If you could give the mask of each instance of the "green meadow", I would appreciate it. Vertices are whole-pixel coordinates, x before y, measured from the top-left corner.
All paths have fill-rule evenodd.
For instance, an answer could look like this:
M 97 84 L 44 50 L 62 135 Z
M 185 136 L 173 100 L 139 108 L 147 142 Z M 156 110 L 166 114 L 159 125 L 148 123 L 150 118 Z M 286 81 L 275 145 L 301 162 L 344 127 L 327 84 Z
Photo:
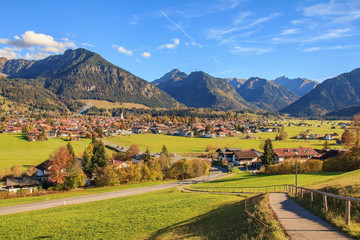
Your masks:
M 38 239 L 42 238 L 51 239 L 258 239 L 266 237 L 266 239 L 285 239 L 284 233 L 269 210 L 266 195 L 251 198 L 248 202 L 246 207 L 248 211 L 262 221 L 269 225 L 269 228 L 250 218 L 245 211 L 245 199 L 249 196 L 190 193 L 184 193 L 177 189 L 171 189 L 156 192 L 88 203 L 60 207 L 44 210 L 1 216 L 0 221 L 0 236 L 4 236 L 8 239 Z
M 48 159 L 49 155 L 55 151 L 58 147 L 69 144 L 68 142 L 61 139 L 49 139 L 48 141 L 30 142 L 23 138 L 22 134 L 16 134 L 4 133 L 0 135 L 0 170 L 6 167 L 9 168 L 13 165 L 18 164 L 27 167 L 32 165 L 36 165 Z M 83 152 L 90 142 L 90 140 L 86 139 L 81 139 L 78 141 L 72 141 L 71 143 L 74 149 L 75 153 Z
M 143 152 L 148 147 L 151 152 L 160 152 L 163 145 L 166 145 L 169 151 L 175 153 L 196 153 L 205 152 L 206 146 L 211 145 L 218 147 L 239 147 L 245 149 L 253 148 L 261 151 L 261 145 L 266 138 L 275 139 L 276 133 L 262 133 L 251 134 L 257 139 L 244 139 L 246 134 L 237 137 L 215 138 L 210 139 L 204 138 L 189 138 L 174 136 L 148 134 L 138 135 L 109 137 L 106 140 L 122 146 L 128 147 L 136 143 Z M 65 145 L 69 142 L 59 139 L 49 139 L 48 141 L 36 142 L 30 142 L 24 139 L 21 134 L 4 134 L 0 134 L 0 170 L 6 167 L 8 168 L 16 164 L 27 166 L 38 164 L 47 159 L 52 152 L 63 145 Z M 284 128 L 288 135 L 287 141 L 273 141 L 274 148 L 297 147 L 304 147 L 323 148 L 324 140 L 306 140 L 290 139 L 295 136 L 300 132 L 311 128 L 313 134 L 317 133 L 324 135 L 327 133 L 337 133 L 340 137 L 344 130 L 337 126 L 338 121 L 329 122 L 323 121 L 310 120 L 306 122 L 312 125 L 307 127 L 297 127 L 293 126 Z M 71 142 L 74 148 L 76 154 L 82 152 L 88 145 L 91 140 L 85 139 Z M 341 145 L 336 145 L 336 141 L 328 141 L 331 148 L 341 148 Z M 280 123 L 288 125 L 289 121 Z M 301 121 L 293 121 L 297 123 Z M 330 128 L 335 127 L 335 129 Z
M 291 184 L 295 184 L 295 174 L 274 175 L 262 174 L 252 174 L 244 172 L 240 172 L 231 176 L 213 181 L 209 183 L 200 183 L 192 186 L 199 187 L 209 186 L 212 187 L 257 187 L 274 185 Z M 302 173 L 298 174 L 298 185 L 301 186 L 306 187 L 334 181 L 346 177 L 350 173 L 336 172 L 323 172 L 319 173 Z
M 261 144 L 268 138 L 274 140 L 277 133 L 271 132 L 262 132 L 251 134 L 257 139 L 245 139 L 247 133 L 236 137 L 214 138 L 189 138 L 177 136 L 162 135 L 146 134 L 126 136 L 120 136 L 110 137 L 105 140 L 112 142 L 121 146 L 129 147 L 133 144 L 137 144 L 141 150 L 146 150 L 147 146 L 151 152 L 160 152 L 163 145 L 166 145 L 169 151 L 175 153 L 198 152 L 205 152 L 206 146 L 208 145 L 212 145 L 216 147 L 239 147 L 245 149 L 253 148 L 261 151 Z M 298 135 L 301 131 L 312 130 L 309 134 L 332 134 L 337 133 L 339 138 L 345 130 L 336 125 L 339 121 L 325 122 L 313 120 L 314 121 L 305 121 L 313 126 L 298 127 L 298 126 L 285 127 L 288 137 L 287 141 L 273 141 L 274 148 L 299 147 L 299 146 L 303 147 L 322 148 L 324 144 L 325 140 L 312 140 L 292 139 L 292 137 Z M 328 141 L 330 148 L 341 148 L 341 145 L 337 145 L 335 140 Z M 296 124 L 301 121 L 295 121 Z M 290 122 L 281 122 L 287 124 Z M 330 128 L 335 127 L 335 130 Z

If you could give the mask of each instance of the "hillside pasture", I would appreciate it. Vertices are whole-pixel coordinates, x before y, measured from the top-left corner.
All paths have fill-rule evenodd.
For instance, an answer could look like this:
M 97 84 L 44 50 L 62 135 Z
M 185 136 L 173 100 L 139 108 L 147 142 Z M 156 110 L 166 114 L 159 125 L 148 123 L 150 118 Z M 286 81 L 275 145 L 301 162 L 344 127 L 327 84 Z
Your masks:
M 67 145 L 69 142 L 57 138 L 53 139 L 49 139 L 48 141 L 30 142 L 25 139 L 22 134 L 2 133 L 4 134 L 0 134 L 0 170 L 4 168 L 9 168 L 13 165 L 17 164 L 19 165 L 23 165 L 25 168 L 32 165 L 36 165 L 46 160 L 55 150 L 61 146 Z M 76 155 L 83 152 L 90 142 L 90 139 L 81 139 L 78 141 L 70 141 L 73 147 Z
M 271 226 L 267 228 L 253 220 L 249 222 L 249 216 L 245 213 L 244 199 L 249 196 L 190 193 L 184 193 L 177 189 L 171 189 L 156 192 L 82 204 L 66 206 L 43 210 L 7 215 L 0 217 L 0 235 L 5 236 L 9 239 L 38 239 L 42 238 L 61 239 L 195 239 L 258 239 L 262 238 L 271 239 L 285 239 L 284 234 L 272 214 L 268 209 L 268 204 L 265 196 L 254 197 L 247 203 L 247 210 Z

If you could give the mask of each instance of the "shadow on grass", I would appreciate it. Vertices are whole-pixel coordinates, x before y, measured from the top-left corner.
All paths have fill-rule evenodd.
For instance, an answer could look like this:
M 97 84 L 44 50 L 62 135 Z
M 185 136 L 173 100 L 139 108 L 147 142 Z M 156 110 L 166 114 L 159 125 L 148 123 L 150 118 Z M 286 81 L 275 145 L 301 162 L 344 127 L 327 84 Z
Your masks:
M 260 235 L 264 235 L 264 231 L 268 231 L 265 226 L 262 225 L 255 221 L 246 214 L 245 209 L 245 200 L 242 200 L 236 203 L 224 205 L 205 214 L 187 220 L 157 231 L 151 235 L 148 239 L 186 239 L 190 238 L 213 239 L 257 239 Z M 256 203 L 262 199 L 256 196 L 251 198 Z
M 29 142 L 28 141 L 26 138 L 25 134 L 18 134 L 17 133 L 16 138 Z

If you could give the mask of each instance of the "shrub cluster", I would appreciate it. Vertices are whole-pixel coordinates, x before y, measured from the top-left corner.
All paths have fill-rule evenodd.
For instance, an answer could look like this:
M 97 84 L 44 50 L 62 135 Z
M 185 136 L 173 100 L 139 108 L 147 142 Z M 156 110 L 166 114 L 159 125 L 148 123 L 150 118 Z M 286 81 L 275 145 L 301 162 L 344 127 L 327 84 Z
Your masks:
M 347 171 L 353 171 L 359 169 L 360 169 L 360 148 L 354 148 L 350 151 L 332 158 L 330 158 L 324 161 L 323 170 L 325 172 Z
M 295 173 L 295 162 L 291 162 L 287 161 L 279 164 L 269 165 L 264 169 L 265 168 L 262 169 L 263 173 L 270 174 L 291 174 Z M 306 161 L 302 163 L 302 162 L 298 161 L 298 173 L 306 173 L 321 172 L 323 167 L 323 161 L 320 160 L 310 159 Z

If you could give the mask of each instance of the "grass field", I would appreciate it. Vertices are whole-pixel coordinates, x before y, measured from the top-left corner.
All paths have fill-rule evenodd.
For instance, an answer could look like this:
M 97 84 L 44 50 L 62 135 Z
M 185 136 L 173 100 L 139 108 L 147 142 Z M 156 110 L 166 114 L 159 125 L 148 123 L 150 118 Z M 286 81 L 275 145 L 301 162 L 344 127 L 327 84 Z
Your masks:
M 44 210 L 1 216 L 0 221 L 0 236 L 4 236 L 8 239 L 38 239 L 42 238 L 61 239 L 182 239 L 259 239 L 265 237 L 269 239 L 282 239 L 284 236 L 278 224 L 268 211 L 267 203 L 264 196 L 253 199 L 248 203 L 248 209 L 271 227 L 258 226 L 258 222 L 251 220 L 244 210 L 244 196 L 228 195 L 228 196 L 212 194 L 183 193 L 176 189 L 171 189 L 146 194 L 130 196 L 121 198 L 55 208 Z
M 40 163 L 46 160 L 49 156 L 55 150 L 61 146 L 68 144 L 68 142 L 60 139 L 49 139 L 48 141 L 32 142 L 27 141 L 23 138 L 22 134 L 11 134 L 5 133 L 0 135 L 0 170 L 6 167 L 9 168 L 13 165 L 18 164 L 27 167 L 31 165 L 35 165 Z M 83 152 L 90 142 L 90 140 L 86 139 L 81 139 L 78 141 L 72 141 L 71 143 L 74 149 L 75 153 Z
M 65 192 L 61 192 L 53 194 L 38 196 L 29 197 L 25 197 L 10 199 L 6 199 L 0 200 L 0 207 L 15 205 L 22 204 L 30 203 L 48 200 L 52 200 L 65 198 L 72 197 L 94 194 L 109 192 L 123 190 L 136 188 L 152 186 L 167 183 L 173 182 L 176 180 L 166 180 L 162 181 L 157 181 L 137 183 L 128 184 L 124 184 L 119 186 L 99 187 L 84 189 L 76 189 Z
M 166 145 L 169 151 L 173 153 L 198 152 L 205 152 L 206 146 L 208 145 L 212 145 L 216 147 L 239 147 L 245 149 L 249 149 L 253 148 L 261 151 L 261 145 L 267 137 L 274 140 L 276 133 L 259 133 L 254 135 L 259 139 L 243 139 L 243 137 L 210 138 L 212 139 L 204 138 L 189 138 L 177 136 L 147 134 L 140 135 L 122 136 L 109 137 L 105 140 L 112 142 L 121 146 L 129 147 L 133 144 L 137 144 L 141 150 L 145 151 L 148 146 L 151 152 L 160 152 L 163 145 Z M 308 140 L 308 141 L 293 139 L 289 139 L 285 141 L 273 141 L 274 148 L 297 147 L 310 147 L 319 149 L 323 148 L 324 140 Z M 335 140 L 328 141 L 331 148 L 342 148 L 341 144 L 337 146 Z
M 91 101 L 92 105 L 97 107 L 98 108 L 112 109 L 113 108 L 123 108 L 127 109 L 136 108 L 146 109 L 150 109 L 150 108 L 142 104 L 133 103 L 117 102 L 111 102 L 104 100 L 94 100 L 92 99 Z M 80 102 L 87 104 L 89 100 L 84 99 L 82 100 L 77 100 Z
M 234 175 L 207 183 L 200 183 L 193 186 L 200 187 L 208 186 L 213 187 L 257 187 L 273 185 L 290 184 L 295 184 L 295 174 L 275 175 L 259 174 L 255 175 L 242 172 Z M 317 184 L 322 184 L 331 181 L 337 180 L 343 178 L 348 173 L 337 172 L 332 173 L 304 173 L 298 174 L 298 185 L 306 187 L 311 186 Z

